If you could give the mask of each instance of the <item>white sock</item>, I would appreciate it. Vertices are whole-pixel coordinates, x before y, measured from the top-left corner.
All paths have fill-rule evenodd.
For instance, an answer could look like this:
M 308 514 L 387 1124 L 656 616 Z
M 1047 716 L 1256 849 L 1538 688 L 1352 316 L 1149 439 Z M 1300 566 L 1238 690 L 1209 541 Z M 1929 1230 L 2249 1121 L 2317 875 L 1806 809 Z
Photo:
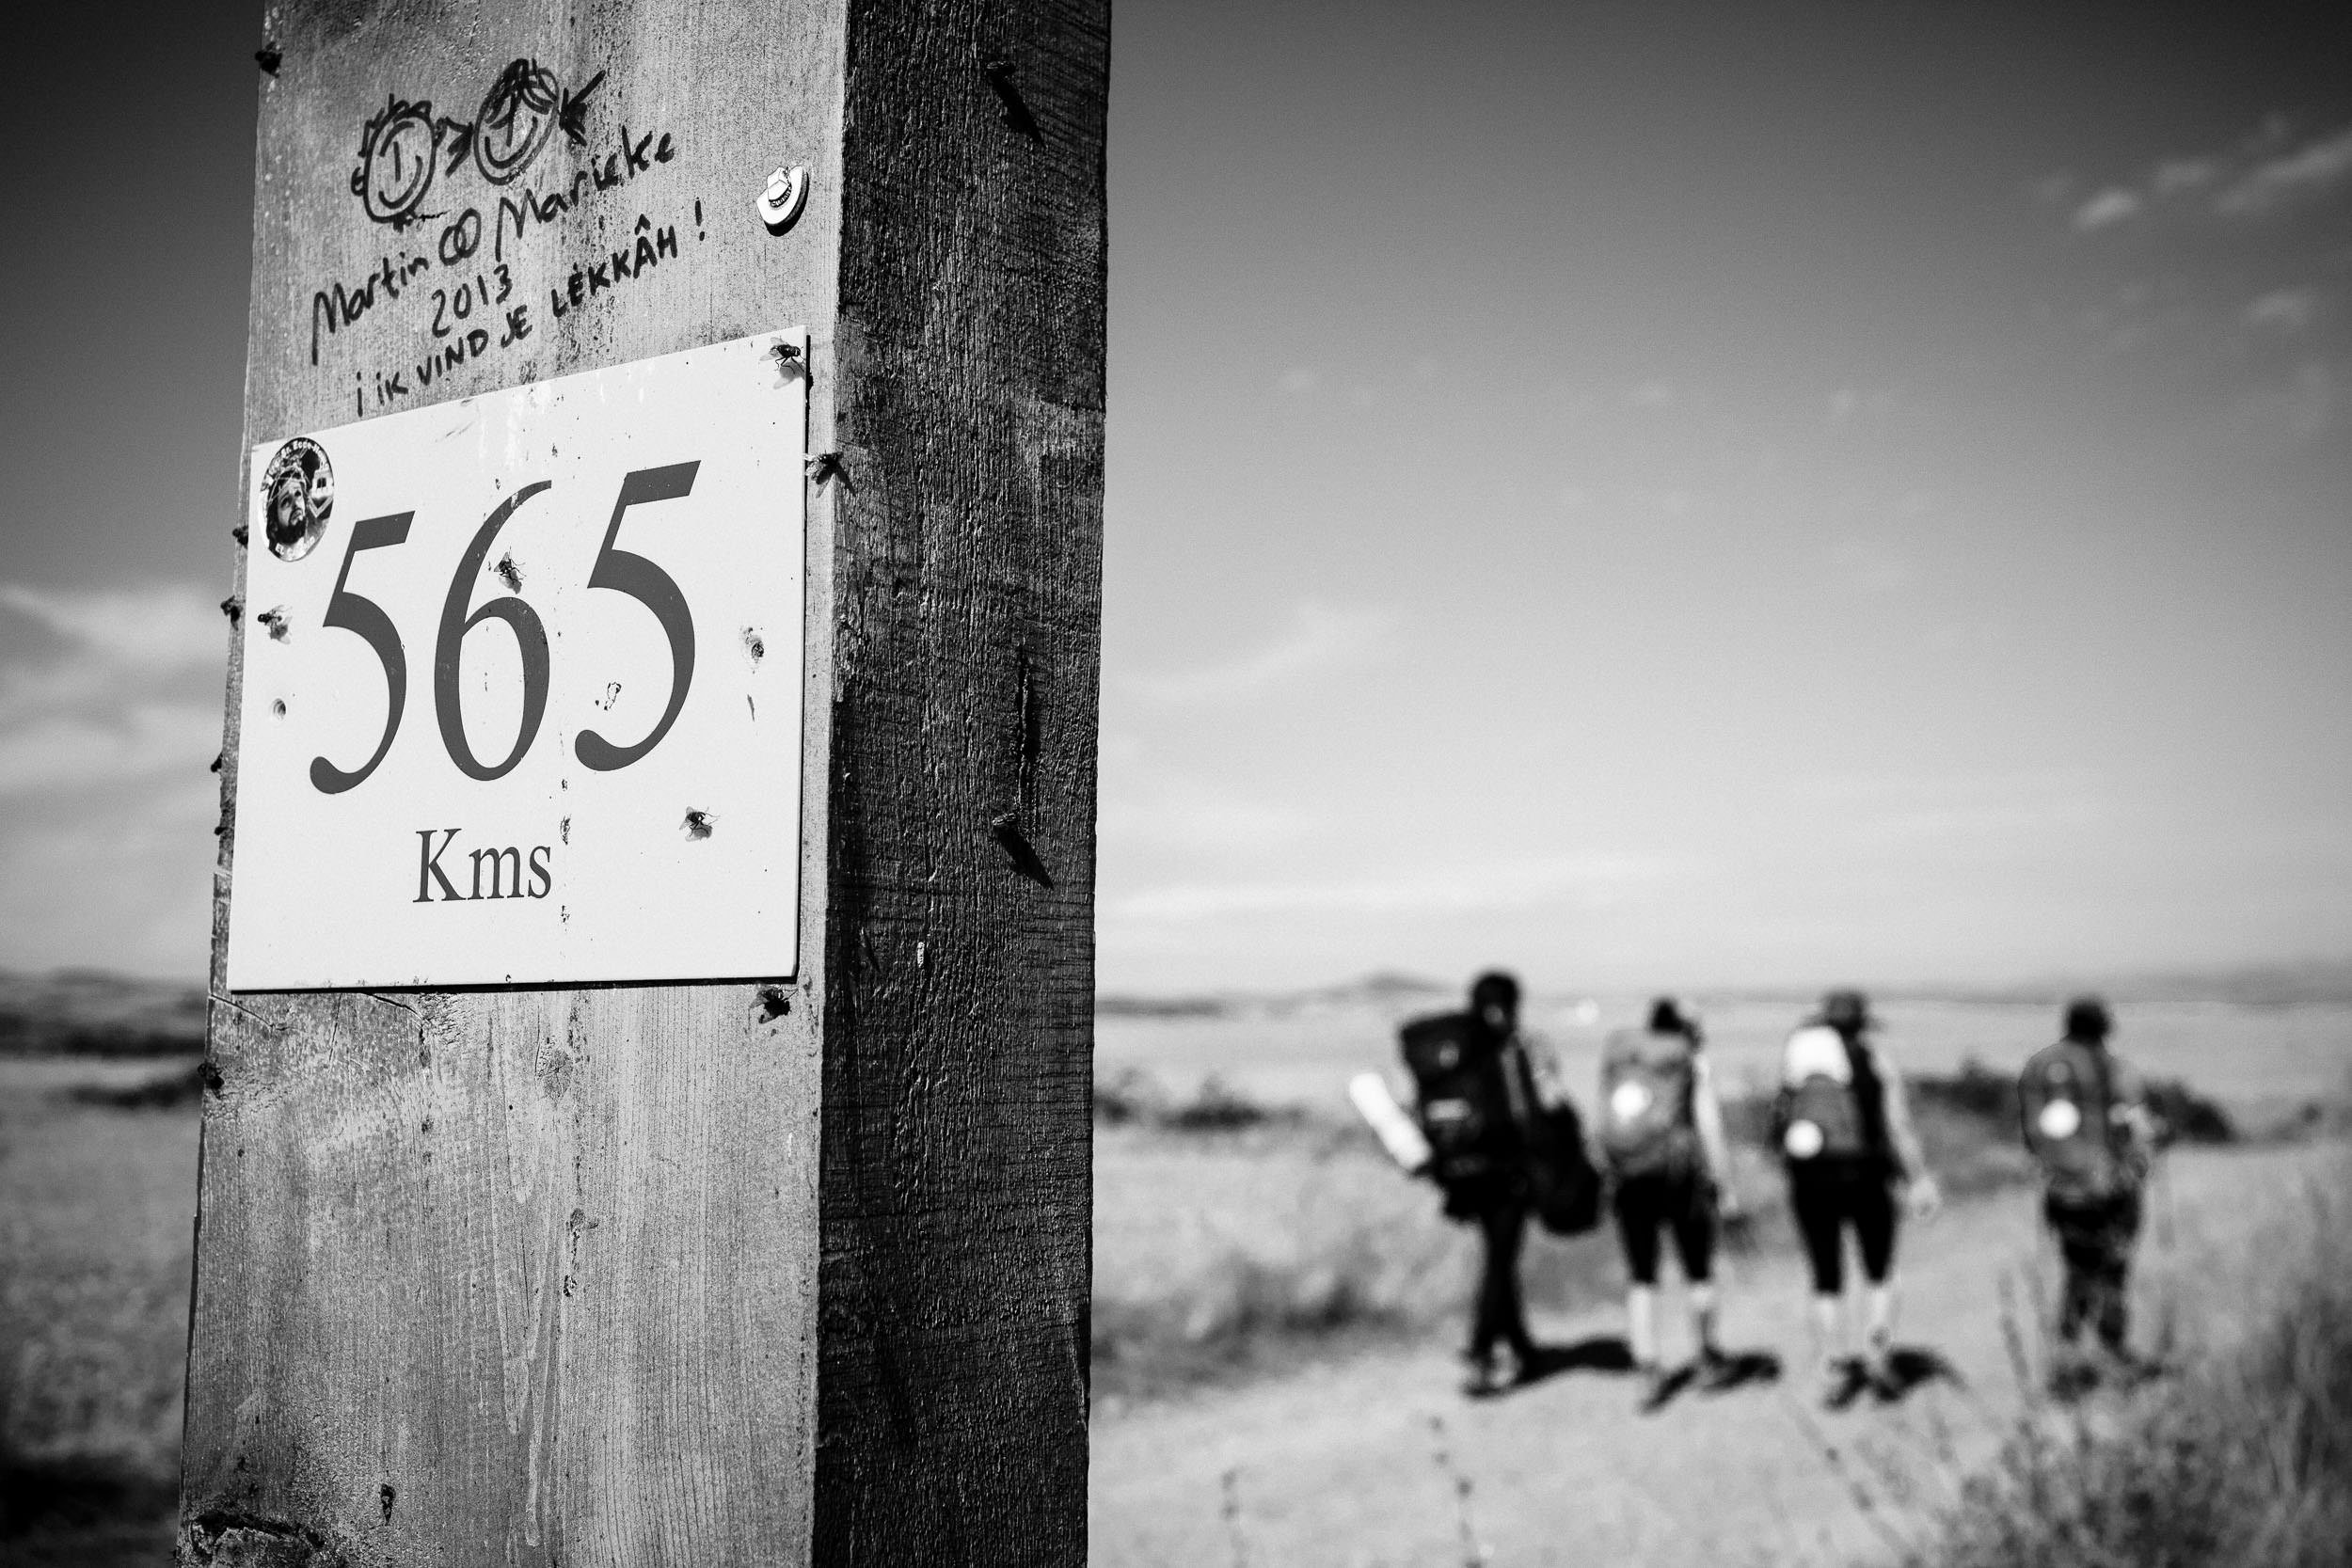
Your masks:
M 1812 1299 L 1812 1318 L 1817 1359 L 1825 1370 L 1847 1352 L 1842 1297 L 1836 1294 L 1816 1294 Z
M 1629 1335 L 1632 1356 L 1637 1365 L 1645 1367 L 1655 1366 L 1660 1359 L 1655 1307 L 1656 1291 L 1653 1287 L 1633 1285 L 1628 1292 L 1628 1314 Z
M 1868 1342 L 1871 1354 L 1883 1357 L 1891 1351 L 1896 1323 L 1897 1294 L 1892 1279 L 1870 1288 L 1867 1301 Z

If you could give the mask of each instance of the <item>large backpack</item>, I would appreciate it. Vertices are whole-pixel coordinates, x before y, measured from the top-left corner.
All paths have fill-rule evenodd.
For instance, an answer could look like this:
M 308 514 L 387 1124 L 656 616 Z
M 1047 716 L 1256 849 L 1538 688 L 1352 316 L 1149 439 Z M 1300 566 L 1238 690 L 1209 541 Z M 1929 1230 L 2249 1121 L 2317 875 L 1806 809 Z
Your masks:
M 1447 1188 L 1509 1170 L 1518 1162 L 1522 1138 L 1515 1122 L 1500 1044 L 1477 1018 L 1458 1012 L 1408 1022 L 1399 1032 L 1403 1056 L 1416 1086 L 1416 1116 L 1433 1151 L 1431 1174 Z
M 2128 1156 L 2115 1113 L 2114 1066 L 2105 1053 L 2073 1041 L 2062 1041 L 2037 1053 L 2026 1066 L 2020 1082 L 2020 1105 L 2028 1148 L 2041 1164 L 2050 1196 L 2062 1203 L 2094 1204 L 2118 1196 L 2136 1186 L 2139 1172 Z
M 1522 1192 L 1545 1228 L 1567 1236 L 1590 1230 L 1599 1221 L 1601 1180 L 1586 1153 L 1581 1119 L 1572 1104 L 1543 1105 L 1524 1053 L 1515 1040 L 1498 1041 L 1480 1021 L 1468 1014 L 1450 1014 L 1409 1022 L 1399 1033 L 1405 1061 L 1416 1084 L 1416 1117 L 1431 1148 L 1430 1173 L 1447 1192 L 1449 1215 L 1466 1218 L 1499 1182 Z
M 1849 1162 L 1885 1158 L 1886 1141 L 1881 1084 L 1867 1047 L 1819 1022 L 1798 1030 L 1785 1048 L 1784 1083 L 1776 1102 L 1776 1134 L 1787 1161 L 1799 1167 L 1820 1162 Z M 1847 1069 L 1842 1077 L 1827 1069 L 1841 1058 Z
M 1693 1114 L 1695 1069 L 1692 1042 L 1683 1035 L 1627 1029 L 1613 1032 L 1605 1043 L 1602 1066 L 1601 1146 L 1614 1175 L 1621 1180 L 1652 1175 L 1681 1179 L 1695 1171 L 1698 1150 Z

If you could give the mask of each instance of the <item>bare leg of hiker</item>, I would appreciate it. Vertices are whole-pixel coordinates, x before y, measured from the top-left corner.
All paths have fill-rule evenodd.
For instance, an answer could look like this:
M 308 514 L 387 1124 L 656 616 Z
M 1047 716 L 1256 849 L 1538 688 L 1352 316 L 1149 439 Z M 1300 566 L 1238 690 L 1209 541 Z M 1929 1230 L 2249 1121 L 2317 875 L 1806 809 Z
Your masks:
M 1716 1240 L 1715 1207 L 1712 1191 L 1694 1182 L 1675 1227 L 1677 1248 L 1686 1284 L 1689 1318 L 1701 1386 L 1711 1391 L 1727 1386 L 1731 1370 L 1719 1342 L 1717 1297 L 1712 1279 L 1713 1253 Z
M 1870 1285 L 1867 1298 L 1867 1352 L 1868 1370 L 1875 1383 L 1883 1383 L 1891 1377 L 1891 1360 L 1899 1299 L 1894 1282 L 1889 1280 Z
M 1896 1203 L 1891 1188 L 1874 1182 L 1858 1193 L 1852 1209 L 1857 1248 L 1867 1286 L 1864 1377 L 1881 1400 L 1899 1399 L 1902 1391 L 1895 1378 L 1892 1358 L 1898 1303 L 1893 1269 L 1897 1229 Z
M 1714 1288 L 1709 1281 L 1701 1280 L 1690 1284 L 1688 1307 L 1692 1337 L 1701 1363 L 1710 1366 L 1723 1358 L 1717 1331 L 1718 1308 Z
M 1843 1243 L 1853 1185 L 1841 1172 L 1808 1170 L 1796 1175 L 1791 1187 L 1792 1208 L 1804 1245 L 1812 1285 L 1811 1312 L 1821 1402 L 1832 1408 L 1842 1407 L 1858 1393 L 1857 1369 L 1850 1342 L 1844 1301 Z
M 1613 1201 L 1621 1243 L 1630 1282 L 1628 1296 L 1628 1338 L 1639 1381 L 1638 1404 L 1645 1411 L 1656 1409 L 1668 1395 L 1658 1329 L 1656 1298 L 1661 1243 L 1656 1178 L 1635 1177 L 1620 1181 Z
M 1824 1402 L 1836 1404 L 1851 1397 L 1851 1371 L 1853 1361 L 1848 1336 L 1842 1291 L 1823 1292 L 1817 1291 L 1810 1303 L 1815 1354 Z

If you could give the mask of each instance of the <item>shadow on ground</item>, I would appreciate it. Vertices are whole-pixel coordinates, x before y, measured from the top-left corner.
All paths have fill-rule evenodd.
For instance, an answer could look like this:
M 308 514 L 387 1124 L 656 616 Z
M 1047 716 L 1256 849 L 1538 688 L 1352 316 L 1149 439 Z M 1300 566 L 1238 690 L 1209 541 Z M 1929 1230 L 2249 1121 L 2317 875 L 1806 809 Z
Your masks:
M 1629 1342 L 1618 1335 L 1590 1337 L 1568 1343 L 1538 1346 L 1534 1359 L 1521 1369 L 1515 1382 L 1477 1397 L 1496 1397 L 1569 1373 L 1631 1374 L 1637 1367 Z M 1774 1383 L 1782 1374 L 1781 1357 L 1768 1351 L 1729 1352 L 1720 1370 L 1704 1381 L 1704 1392 L 1712 1395 L 1749 1386 Z M 1701 1381 L 1699 1367 L 1688 1363 L 1669 1374 L 1651 1402 L 1653 1409 Z
M 1832 1410 L 1842 1409 L 1862 1400 L 1867 1395 L 1881 1404 L 1899 1404 L 1923 1385 L 1942 1381 L 1964 1388 L 1966 1384 L 1951 1362 L 1939 1352 L 1925 1346 L 1896 1346 L 1890 1353 L 1883 1374 L 1870 1375 L 1859 1362 L 1850 1364 L 1843 1382 L 1836 1386 L 1824 1402 Z

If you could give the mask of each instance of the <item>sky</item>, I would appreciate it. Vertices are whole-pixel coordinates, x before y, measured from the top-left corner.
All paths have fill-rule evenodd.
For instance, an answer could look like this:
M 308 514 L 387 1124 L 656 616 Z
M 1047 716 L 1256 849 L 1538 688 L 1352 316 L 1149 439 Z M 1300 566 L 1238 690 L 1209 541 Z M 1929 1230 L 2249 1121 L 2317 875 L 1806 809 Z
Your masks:
M 2352 13 L 2340 7 L 1909 3 L 1251 5 L 1118 0 L 1110 128 L 1111 314 L 1097 942 L 1101 986 L 1140 992 L 1308 985 L 1384 968 L 1443 975 L 1505 962 L 1543 989 L 1959 982 L 2121 974 L 2352 956 Z M 0 441 L 0 966 L 86 963 L 192 979 L 202 972 L 240 422 L 258 14 L 245 7 L 118 6 L 111 60 L 86 50 L 90 17 L 5 22 L 18 243 L 0 249 L 14 356 Z

